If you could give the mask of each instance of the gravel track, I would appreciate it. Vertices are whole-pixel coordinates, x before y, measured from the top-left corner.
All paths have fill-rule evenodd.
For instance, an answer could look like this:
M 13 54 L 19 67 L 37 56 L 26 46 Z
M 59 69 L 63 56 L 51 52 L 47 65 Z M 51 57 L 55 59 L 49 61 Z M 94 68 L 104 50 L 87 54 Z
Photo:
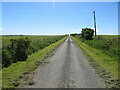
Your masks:
M 85 56 L 83 51 L 79 48 L 77 46 L 74 42 L 69 36 L 64 43 L 58 48 L 54 55 L 47 59 L 50 63 L 46 64 L 46 65 L 38 67 L 37 72 L 34 76 L 33 81 L 34 79 L 34 85 L 28 85 L 24 87 L 31 88 L 103 88 L 105 87 L 103 83 L 100 80 L 95 73 L 95 72 L 89 65 L 88 61 L 89 58 Z

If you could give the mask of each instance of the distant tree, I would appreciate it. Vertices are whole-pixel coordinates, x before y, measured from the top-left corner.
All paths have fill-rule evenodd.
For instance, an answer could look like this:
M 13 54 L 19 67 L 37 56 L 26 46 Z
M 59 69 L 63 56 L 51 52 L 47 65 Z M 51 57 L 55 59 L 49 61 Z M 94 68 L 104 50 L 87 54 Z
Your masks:
M 74 34 L 69 34 L 72 36 L 76 36 L 78 34 L 76 33 Z
M 70 34 L 65 34 L 65 36 L 68 36 Z
M 93 29 L 89 28 L 83 28 L 81 32 L 81 38 L 85 38 L 85 40 L 92 40 L 93 39 L 94 31 Z

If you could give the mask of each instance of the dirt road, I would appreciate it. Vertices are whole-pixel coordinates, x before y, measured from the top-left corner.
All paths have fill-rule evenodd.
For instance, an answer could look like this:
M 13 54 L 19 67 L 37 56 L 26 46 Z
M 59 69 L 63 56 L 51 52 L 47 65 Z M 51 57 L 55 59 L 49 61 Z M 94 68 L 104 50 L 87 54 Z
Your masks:
M 102 88 L 106 87 L 104 85 L 99 79 L 95 73 L 96 72 L 92 69 L 90 67 L 88 63 L 88 59 L 84 54 L 82 50 L 76 46 L 73 40 L 69 37 L 68 37 L 64 43 L 60 46 L 53 56 L 48 59 L 47 61 L 51 62 L 50 63 L 43 66 L 41 66 L 37 69 L 37 73 L 35 74 L 33 79 L 35 83 L 33 84 L 35 85 L 28 86 L 26 87 L 31 88 Z

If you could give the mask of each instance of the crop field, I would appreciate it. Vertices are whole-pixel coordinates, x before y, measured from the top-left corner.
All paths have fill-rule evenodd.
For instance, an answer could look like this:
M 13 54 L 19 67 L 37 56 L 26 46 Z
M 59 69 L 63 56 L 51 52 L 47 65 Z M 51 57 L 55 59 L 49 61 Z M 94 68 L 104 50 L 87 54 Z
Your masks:
M 115 60 L 118 60 L 118 56 L 119 56 L 120 49 L 118 48 L 119 44 L 118 42 L 120 38 L 117 38 L 120 36 L 116 35 L 98 35 L 97 38 L 92 39 L 94 40 L 82 40 L 82 42 L 83 42 L 90 46 L 99 50 L 103 53 L 113 58 L 115 58 Z M 79 36 L 77 36 L 75 37 L 79 38 Z
M 31 45 L 36 44 L 34 45 L 39 44 L 42 42 L 46 43 L 47 44 L 50 42 L 56 42 L 54 41 L 59 40 L 64 36 L 21 36 L 23 37 L 27 37 L 32 41 Z M 2 39 L 2 47 L 6 47 L 10 42 L 11 39 L 18 39 L 22 37 L 20 36 L 3 36 Z
M 3 36 L 2 39 L 2 50 L 3 56 L 2 54 L 3 62 L 3 67 L 7 67 L 8 66 L 12 63 L 14 63 L 18 61 L 23 61 L 27 59 L 27 57 L 33 53 L 34 53 L 46 47 L 46 46 L 50 46 L 49 45 L 56 42 L 64 37 L 65 36 Z

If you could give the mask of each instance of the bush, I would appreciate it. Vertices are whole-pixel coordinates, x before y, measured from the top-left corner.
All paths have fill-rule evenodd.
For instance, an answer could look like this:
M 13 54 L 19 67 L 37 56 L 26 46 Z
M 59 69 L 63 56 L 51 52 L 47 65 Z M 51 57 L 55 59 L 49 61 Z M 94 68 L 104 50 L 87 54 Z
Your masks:
M 83 28 L 81 34 L 81 38 L 85 38 L 87 40 L 92 40 L 93 39 L 94 31 L 93 29 L 87 28 Z
M 11 57 L 9 52 L 6 50 L 2 50 L 2 67 L 7 67 L 11 64 L 10 57 Z
M 22 61 L 26 60 L 28 56 L 27 52 L 26 52 L 29 47 L 30 43 L 30 41 L 27 37 L 25 38 L 21 37 L 20 39 L 12 39 L 10 40 L 10 44 L 7 45 L 6 49 L 3 48 L 2 53 L 3 67 L 7 67 L 12 63 L 14 63 L 18 61 Z
M 16 60 L 21 61 L 22 61 L 26 60 L 28 56 L 26 50 L 27 52 L 27 48 L 28 49 L 30 44 L 30 40 L 26 37 L 27 38 L 22 38 L 15 41 L 14 44 L 16 44 L 16 48 L 15 46 L 13 49 L 15 48 L 15 52 L 17 52 L 15 54 Z
M 46 47 L 46 46 L 50 46 L 49 45 L 56 42 L 64 37 L 65 36 L 26 36 L 28 37 L 24 36 L 6 36 L 1 39 L 3 39 L 2 42 L 3 40 L 2 44 L 3 42 L 2 46 L 3 45 L 2 49 L 3 55 L 2 54 L 3 63 L 2 67 L 8 67 L 11 63 L 15 63 L 19 61 L 23 61 L 27 59 L 28 55 L 32 55 L 31 54 L 36 52 Z

